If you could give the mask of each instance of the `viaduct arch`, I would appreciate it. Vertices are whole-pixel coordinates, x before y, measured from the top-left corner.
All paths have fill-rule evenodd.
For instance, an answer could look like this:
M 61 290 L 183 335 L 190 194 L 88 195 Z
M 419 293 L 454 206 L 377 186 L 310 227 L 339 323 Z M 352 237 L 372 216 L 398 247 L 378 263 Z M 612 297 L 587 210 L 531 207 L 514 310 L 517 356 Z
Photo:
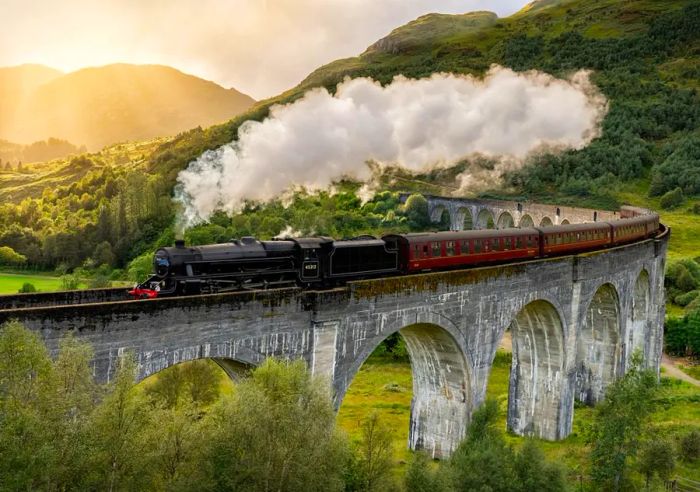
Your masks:
M 523 202 L 442 197 L 428 195 L 426 198 L 428 202 L 429 215 L 433 223 L 439 223 L 445 211 L 450 217 L 450 230 L 487 229 L 490 220 L 495 228 L 544 226 L 613 220 L 621 218 L 621 212 L 616 212 Z M 406 193 L 400 195 L 400 199 L 405 202 L 410 195 Z M 468 222 L 464 219 L 468 217 L 472 219 Z
M 668 234 L 656 238 L 587 254 L 461 270 L 351 282 L 341 288 L 316 292 L 294 288 L 124 302 L 122 289 L 22 295 L 0 297 L 0 323 L 16 319 L 41 335 L 55 356 L 61 336 L 69 331 L 94 347 L 93 371 L 100 381 L 111 380 L 121 357 L 130 352 L 136 358 L 141 379 L 174 364 L 200 358 L 213 358 L 233 376 L 271 356 L 304 359 L 313 372 L 329 378 L 338 408 L 359 367 L 379 343 L 397 330 L 405 338 L 412 364 L 414 387 L 408 444 L 440 457 L 449 455 L 461 440 L 474 410 L 484 401 L 489 373 L 501 339 L 509 326 L 513 336 L 513 353 L 508 406 L 508 426 L 514 432 L 556 441 L 571 433 L 575 399 L 596 402 L 612 379 L 623 374 L 635 349 L 642 351 L 647 365 L 659 371 L 664 313 L 663 273 Z M 527 215 L 514 208 L 510 212 L 515 222 Z

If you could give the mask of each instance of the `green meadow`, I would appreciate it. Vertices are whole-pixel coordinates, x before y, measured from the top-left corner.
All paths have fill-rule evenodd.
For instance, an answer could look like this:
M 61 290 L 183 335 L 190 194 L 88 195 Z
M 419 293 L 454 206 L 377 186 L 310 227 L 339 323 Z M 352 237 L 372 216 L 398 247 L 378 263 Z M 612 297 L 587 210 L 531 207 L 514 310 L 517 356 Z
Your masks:
M 411 368 L 409 363 L 394 362 L 384 358 L 372 356 L 361 368 L 354 379 L 344 399 L 338 415 L 338 423 L 348 434 L 351 441 L 360 441 L 360 422 L 375 411 L 392 431 L 397 474 L 403 474 L 412 453 L 407 449 L 412 388 Z M 667 378 L 662 374 L 661 387 L 657 401 L 657 407 L 652 418 L 652 424 L 661 436 L 676 436 L 694 427 L 700 427 L 700 388 L 676 379 Z M 594 408 L 576 403 L 574 414 L 573 432 L 565 439 L 557 442 L 537 441 L 549 459 L 566 465 L 569 483 L 578 483 L 580 475 L 587 476 L 588 458 L 588 446 L 586 442 L 586 429 L 592 423 Z M 487 397 L 499 401 L 502 426 L 506 429 L 506 419 L 511 359 L 511 353 L 498 350 L 487 386 Z M 678 461 L 675 475 L 700 481 L 700 466 Z M 508 433 L 506 438 L 514 446 L 523 445 L 524 438 Z
M 694 213 L 692 209 L 695 204 L 700 202 L 697 198 L 693 199 L 687 199 L 679 206 L 670 210 L 662 209 L 659 197 L 649 197 L 649 181 L 644 179 L 620 185 L 616 197 L 620 203 L 648 208 L 658 212 L 662 223 L 671 228 L 671 238 L 668 251 L 668 260 L 674 260 L 684 258 L 694 258 L 700 256 L 700 215 Z
M 31 283 L 39 291 L 45 292 L 61 290 L 62 282 L 60 277 L 48 276 L 36 274 L 24 274 L 0 272 L 0 295 L 17 293 L 24 283 Z M 85 288 L 84 282 L 80 287 Z

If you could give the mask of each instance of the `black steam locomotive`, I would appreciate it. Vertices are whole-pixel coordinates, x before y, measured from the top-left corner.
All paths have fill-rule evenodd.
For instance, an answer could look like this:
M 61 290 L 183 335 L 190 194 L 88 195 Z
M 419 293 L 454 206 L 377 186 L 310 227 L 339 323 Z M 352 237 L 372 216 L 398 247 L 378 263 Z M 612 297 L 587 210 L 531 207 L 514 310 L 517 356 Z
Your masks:
M 337 241 L 327 237 L 300 238 L 268 241 L 260 241 L 253 237 L 244 237 L 222 244 L 186 247 L 183 240 L 176 241 L 175 246 L 157 249 L 154 258 L 154 275 L 128 293 L 135 298 L 150 298 L 177 295 L 189 295 L 221 292 L 235 290 L 268 288 L 295 285 L 307 285 L 330 286 L 344 279 L 369 277 L 398 272 L 398 252 L 396 248 L 388 247 L 386 241 L 369 236 L 363 236 L 348 240 Z

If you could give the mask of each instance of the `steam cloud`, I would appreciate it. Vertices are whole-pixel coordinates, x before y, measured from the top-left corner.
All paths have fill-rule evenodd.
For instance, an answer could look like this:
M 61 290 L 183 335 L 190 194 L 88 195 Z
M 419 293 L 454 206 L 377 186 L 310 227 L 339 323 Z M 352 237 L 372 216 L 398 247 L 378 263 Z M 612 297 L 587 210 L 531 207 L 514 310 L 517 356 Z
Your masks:
M 599 125 L 607 110 L 606 100 L 589 80 L 589 72 L 580 71 L 565 81 L 540 72 L 517 73 L 494 65 L 484 78 L 447 74 L 435 74 L 428 78 L 416 80 L 398 76 L 387 87 L 367 78 L 347 79 L 338 86 L 335 96 L 324 89 L 312 89 L 294 103 L 271 108 L 269 117 L 261 122 L 245 122 L 239 130 L 239 140 L 203 154 L 178 176 L 176 199 L 182 203 L 184 225 L 188 226 L 206 219 L 217 209 L 237 211 L 245 200 L 269 200 L 296 186 L 317 189 L 327 188 L 339 178 L 346 177 L 366 181 L 373 175 L 367 162 L 400 166 L 415 172 L 450 164 L 476 153 L 499 162 L 490 174 L 500 176 L 501 171 L 522 165 L 528 154 L 543 148 L 554 149 L 582 148 L 599 134 Z M 478 173 L 461 176 L 462 186 L 476 189 L 487 176 Z

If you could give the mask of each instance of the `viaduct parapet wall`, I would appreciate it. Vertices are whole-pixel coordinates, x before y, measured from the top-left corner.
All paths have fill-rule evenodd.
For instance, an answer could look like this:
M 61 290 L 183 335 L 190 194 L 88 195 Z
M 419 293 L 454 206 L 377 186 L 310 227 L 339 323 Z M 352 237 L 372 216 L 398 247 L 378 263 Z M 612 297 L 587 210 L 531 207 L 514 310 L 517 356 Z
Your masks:
M 571 432 L 575 400 L 598 402 L 608 384 L 627 370 L 633 351 L 641 351 L 647 366 L 659 370 L 664 312 L 663 273 L 668 236 L 592 253 L 482 268 L 353 282 L 342 288 L 322 292 L 288 289 L 124 302 L 101 302 L 110 292 L 83 294 L 85 303 L 23 307 L 0 300 L 0 323 L 14 319 L 39 332 L 55 356 L 61 336 L 70 332 L 95 347 L 94 374 L 102 382 L 113 378 L 121 357 L 130 352 L 137 359 L 140 379 L 183 361 L 212 357 L 233 376 L 271 356 L 304 359 L 314 373 L 327 376 L 332 385 L 338 408 L 360 366 L 384 339 L 398 330 L 406 341 L 413 372 L 413 397 L 410 421 L 410 447 L 426 449 L 436 457 L 449 455 L 462 438 L 473 411 L 483 402 L 494 355 L 506 330 L 511 330 L 513 350 L 507 424 L 515 433 L 553 440 L 564 438 Z

